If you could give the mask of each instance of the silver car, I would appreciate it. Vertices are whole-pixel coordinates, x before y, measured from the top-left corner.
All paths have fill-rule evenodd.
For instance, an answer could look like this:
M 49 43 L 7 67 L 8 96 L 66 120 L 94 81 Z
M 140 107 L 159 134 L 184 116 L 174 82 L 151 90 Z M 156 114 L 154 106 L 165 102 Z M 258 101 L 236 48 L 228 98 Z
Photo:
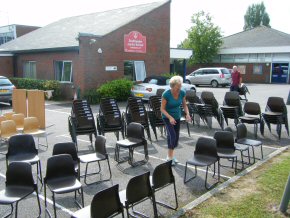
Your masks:
M 136 97 L 140 97 L 144 100 L 149 100 L 149 97 L 152 96 L 156 95 L 158 89 L 165 89 L 165 90 L 170 88 L 169 83 L 169 79 L 165 77 L 161 76 L 151 76 L 146 78 L 145 78 L 143 82 L 139 84 L 135 84 L 132 88 L 131 91 L 131 95 Z M 194 85 L 183 83 L 182 85 L 182 89 L 187 90 L 195 90 L 196 92 L 196 88 Z
M 14 88 L 15 90 L 15 87 L 8 78 L 4 77 L 5 76 L 0 76 L 0 102 L 3 102 L 10 103 L 11 106 L 12 104 L 12 94 Z
M 193 84 L 197 86 L 200 85 L 210 85 L 213 87 L 218 87 L 219 85 L 224 87 L 231 84 L 231 75 L 230 71 L 226 68 L 201 68 L 197 70 L 186 76 L 186 83 Z

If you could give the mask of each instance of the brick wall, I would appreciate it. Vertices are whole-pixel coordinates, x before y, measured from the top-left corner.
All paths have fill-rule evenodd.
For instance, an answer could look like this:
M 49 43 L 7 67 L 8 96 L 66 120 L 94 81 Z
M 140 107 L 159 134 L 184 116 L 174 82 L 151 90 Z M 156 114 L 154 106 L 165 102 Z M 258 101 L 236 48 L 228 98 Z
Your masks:
M 193 66 L 187 68 L 187 74 L 191 73 L 193 71 L 203 67 L 223 67 L 231 69 L 234 65 L 238 66 L 242 65 L 247 67 L 246 68 L 245 74 L 242 74 L 243 82 L 252 83 L 270 83 L 270 77 L 271 67 L 270 63 L 268 66 L 264 63 L 221 63 L 217 64 L 213 63 L 214 64 L 197 64 Z M 260 75 L 256 74 L 253 73 L 253 69 L 254 65 L 262 65 L 262 68 L 263 74 Z
M 13 56 L 0 56 L 0 76 L 13 77 Z

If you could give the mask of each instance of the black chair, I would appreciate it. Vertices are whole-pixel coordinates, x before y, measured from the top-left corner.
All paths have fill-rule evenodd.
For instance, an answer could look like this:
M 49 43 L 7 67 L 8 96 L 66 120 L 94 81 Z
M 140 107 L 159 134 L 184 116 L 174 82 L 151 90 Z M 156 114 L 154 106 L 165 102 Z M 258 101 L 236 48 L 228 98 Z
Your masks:
M 207 189 L 209 189 L 215 185 L 220 181 L 220 159 L 217 153 L 217 151 L 216 140 L 211 138 L 201 137 L 197 139 L 197 141 L 193 157 L 187 160 L 186 163 L 184 177 L 184 183 L 186 183 L 191 180 L 195 178 L 197 175 L 197 166 L 204 167 L 206 166 L 206 170 L 205 187 Z M 213 165 L 214 163 L 214 175 L 212 176 L 215 176 L 215 164 L 218 163 L 218 182 L 217 182 L 209 187 L 207 185 L 208 170 L 209 166 Z M 194 165 L 195 167 L 195 175 L 192 177 L 187 179 L 187 166 L 190 165 Z
M 148 153 L 147 142 L 144 136 L 144 127 L 139 123 L 132 122 L 134 123 L 130 123 L 127 127 L 127 138 L 116 142 L 115 155 L 115 160 L 119 163 L 123 162 L 128 160 L 128 163 L 132 166 L 136 166 L 141 164 L 145 164 L 148 160 L 149 158 Z M 145 156 L 144 160 L 136 162 L 133 162 L 133 158 L 134 150 L 136 147 L 140 147 L 141 146 L 145 147 L 144 148 L 144 156 Z M 122 160 L 121 161 L 119 156 L 120 150 L 120 148 L 124 148 L 129 150 L 129 154 L 128 158 L 126 158 Z
M 160 109 L 161 107 L 161 97 L 156 95 L 157 96 L 150 96 L 148 105 L 149 107 L 148 113 L 150 124 L 152 128 L 155 135 L 156 141 L 157 139 L 157 133 L 156 128 L 159 128 L 161 132 L 161 134 L 163 134 L 163 130 L 165 125 L 163 121 Z
M 237 143 L 246 145 L 251 147 L 252 148 L 252 152 L 254 161 L 255 164 L 256 159 L 260 160 L 262 160 L 256 157 L 255 158 L 255 153 L 254 148 L 260 146 L 261 150 L 261 157 L 263 160 L 263 149 L 262 142 L 257 140 L 248 139 L 247 136 L 247 129 L 245 124 L 242 123 L 237 125 L 237 134 L 236 141 Z
M 203 104 L 196 104 L 201 117 L 205 120 L 210 128 L 211 128 L 211 121 L 210 123 L 208 117 L 212 117 L 216 118 L 221 128 L 223 129 L 223 117 L 222 112 L 219 107 L 218 103 L 212 92 L 207 91 L 203 91 L 201 94 L 201 102 L 202 100 Z
M 186 124 L 187 129 L 189 137 L 190 137 L 190 131 L 189 124 L 186 119 L 185 114 L 185 113 L 182 103 L 180 106 L 181 113 L 180 124 Z
M 11 212 L 7 215 L 3 217 L 7 217 L 12 216 L 13 210 L 14 209 L 12 204 L 16 202 L 15 217 L 17 217 L 18 213 L 18 203 L 25 198 L 31 194 L 35 191 L 36 193 L 37 200 L 39 209 L 39 213 L 38 217 L 42 216 L 41 215 L 41 209 L 38 190 L 37 184 L 35 184 L 33 178 L 31 165 L 29 163 L 23 162 L 14 162 L 10 163 L 6 172 L 6 176 L 5 189 L 0 192 L 0 204 L 7 205 L 11 205 Z
M 77 136 L 80 135 L 89 135 L 90 140 L 92 147 L 93 145 L 93 141 L 92 137 L 93 135 L 97 136 L 97 131 L 94 118 L 93 113 L 89 104 L 86 100 L 74 100 L 73 102 L 71 114 L 68 118 L 68 124 L 69 130 L 72 140 L 76 145 L 76 146 L 78 150 Z
M 54 145 L 52 155 L 67 154 L 71 155 L 72 159 L 73 159 L 74 163 L 75 170 L 77 174 L 79 179 L 80 179 L 80 160 L 78 156 L 75 143 L 71 142 L 64 142 L 62 143 L 58 143 Z
M 271 124 L 276 124 L 277 126 L 277 128 L 276 128 L 279 139 L 279 141 L 281 137 L 281 133 L 282 125 L 284 124 L 288 135 L 289 137 L 289 130 L 288 121 L 287 108 L 284 102 L 283 98 L 277 97 L 269 97 L 268 99 L 266 108 L 264 113 L 262 113 L 263 118 L 268 127 L 268 128 L 271 133 Z
M 239 119 L 241 123 L 254 124 L 254 134 L 256 139 L 257 137 L 258 124 L 260 124 L 260 131 L 263 136 L 264 134 L 264 121 L 262 118 L 262 116 L 260 106 L 258 103 L 254 102 L 246 102 L 244 105 L 244 116 L 239 117 Z
M 7 169 L 9 164 L 9 163 L 16 162 L 27 162 L 31 164 L 32 165 L 36 164 L 37 168 L 37 175 L 38 179 L 41 183 L 42 184 L 43 183 L 42 178 L 41 163 L 40 159 L 38 155 L 38 151 L 36 148 L 34 139 L 32 135 L 24 134 L 20 135 L 16 135 L 11 137 L 8 142 L 8 151 L 6 155 L 6 163 Z
M 145 107 L 142 99 L 141 98 L 133 97 L 129 97 L 127 101 L 126 111 L 124 113 L 125 120 L 126 124 L 126 128 L 131 122 L 134 122 L 139 123 L 143 125 L 147 133 L 148 139 L 149 137 L 150 142 L 152 142 L 151 138 L 149 125 L 148 114 Z
M 224 99 L 223 106 L 220 107 L 222 111 L 224 119 L 225 119 L 227 126 L 228 124 L 228 119 L 233 119 L 236 127 L 239 121 L 238 117 L 243 116 L 243 113 L 241 101 L 239 95 L 239 93 L 235 91 L 229 91 L 231 92 L 226 92 Z
M 99 112 L 96 118 L 97 122 L 97 126 L 98 132 L 99 135 L 103 135 L 107 132 L 114 132 L 117 138 L 118 141 L 119 139 L 119 132 L 121 132 L 124 140 L 124 121 L 117 103 L 115 99 L 111 98 L 101 98 Z
M 73 217 L 76 218 L 102 218 L 113 217 L 121 213 L 123 218 L 124 218 L 124 213 L 123 206 L 120 200 L 119 193 L 119 186 L 118 184 L 111 187 L 102 190 L 97 193 L 93 198 L 91 205 L 87 206 L 86 207 L 81 209 L 74 213 Z
M 237 172 L 237 161 L 238 163 L 236 151 L 237 150 L 234 143 L 234 137 L 232 132 L 226 131 L 216 131 L 214 135 L 214 138 L 216 141 L 218 156 L 221 158 L 229 160 L 232 160 L 232 169 L 233 167 L 236 175 Z M 242 164 L 244 163 L 243 160 L 243 154 L 241 150 L 241 154 Z M 224 165 L 222 165 L 220 166 L 226 167 L 228 167 Z M 235 167 L 234 165 L 235 163 Z
M 106 147 L 106 138 L 103 136 L 98 136 L 96 137 L 95 146 L 95 153 L 87 154 L 79 156 L 81 163 L 86 163 L 86 168 L 84 176 L 84 180 L 85 184 L 89 185 L 94 183 L 91 183 L 87 183 L 87 176 L 89 175 L 93 175 L 100 174 L 101 172 L 101 168 L 100 161 L 107 161 L 109 171 L 109 175 L 110 175 L 108 179 L 104 179 L 97 182 L 94 182 L 97 183 L 110 180 L 111 180 L 112 175 L 110 166 L 108 152 L 107 154 Z M 99 170 L 96 172 L 92 173 L 88 173 L 88 167 L 90 163 L 92 163 L 97 161 Z
M 161 88 L 157 89 L 156 94 L 157 96 L 161 97 L 163 93 L 165 90 L 166 89 L 159 89 Z
M 146 173 L 136 176 L 130 179 L 127 185 L 126 190 L 119 192 L 120 198 L 124 208 L 125 208 L 127 213 L 127 217 L 138 217 L 134 215 L 137 214 L 143 217 L 147 217 L 146 215 L 134 210 L 133 207 L 138 204 L 148 199 L 152 199 L 153 207 L 154 217 L 157 217 L 156 203 L 155 200 L 154 193 L 150 185 L 150 180 L 149 178 L 150 172 L 146 172 Z M 132 213 L 128 211 L 131 207 L 132 209 Z
M 54 212 L 55 217 L 57 217 L 56 211 L 55 198 L 55 194 L 61 194 L 73 192 L 75 193 L 75 202 L 80 208 L 84 207 L 84 202 L 82 185 L 77 178 L 77 174 L 75 171 L 74 162 L 72 158 L 69 154 L 61 154 L 50 157 L 47 161 L 46 176 L 44 179 L 44 188 L 45 204 L 45 208 L 50 217 L 51 217 L 49 210 L 47 208 L 47 197 L 46 187 L 48 187 L 52 193 L 52 196 Z M 82 190 L 81 191 L 82 206 L 76 200 L 76 194 L 78 190 Z
M 170 209 L 176 210 L 178 207 L 178 202 L 176 188 L 175 179 L 172 170 L 172 160 L 168 161 L 159 165 L 154 169 L 153 174 L 151 178 L 151 184 L 153 192 L 155 193 L 160 190 L 170 185 L 173 185 L 174 190 L 175 202 L 175 206 L 172 206 L 162 202 L 156 200 L 156 204 L 166 207 Z
M 247 93 L 250 94 L 248 87 L 244 84 L 243 83 L 239 89 L 239 94 L 240 96 L 244 96 L 244 98 L 240 97 L 241 100 L 245 100 L 247 102 L 248 101 L 247 97 Z

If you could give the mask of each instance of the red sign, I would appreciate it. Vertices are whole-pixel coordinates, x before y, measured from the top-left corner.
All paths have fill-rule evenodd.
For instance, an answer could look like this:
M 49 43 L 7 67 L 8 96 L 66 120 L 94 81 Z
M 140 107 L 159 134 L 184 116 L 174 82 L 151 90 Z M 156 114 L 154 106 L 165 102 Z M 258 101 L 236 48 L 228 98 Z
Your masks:
M 125 34 L 124 37 L 124 51 L 127 52 L 142 53 L 146 53 L 146 36 L 143 36 L 140 32 L 136 31 L 132 31 L 128 34 Z

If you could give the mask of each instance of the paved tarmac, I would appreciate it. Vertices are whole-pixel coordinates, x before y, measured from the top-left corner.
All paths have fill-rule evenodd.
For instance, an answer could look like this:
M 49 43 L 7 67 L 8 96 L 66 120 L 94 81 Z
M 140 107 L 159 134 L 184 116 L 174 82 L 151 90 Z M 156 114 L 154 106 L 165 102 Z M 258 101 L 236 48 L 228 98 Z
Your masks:
M 86 186 L 81 178 L 84 189 L 84 194 L 85 206 L 89 205 L 95 193 L 104 188 L 109 187 L 114 184 L 119 184 L 120 190 L 125 189 L 130 178 L 148 170 L 152 173 L 156 166 L 165 161 L 167 150 L 166 138 L 158 130 L 158 140 L 156 140 L 151 129 L 152 143 L 151 145 L 148 139 L 149 159 L 147 164 L 136 167 L 132 167 L 127 163 L 117 164 L 114 159 L 114 150 L 117 139 L 113 133 L 106 133 L 107 143 L 106 145 L 109 155 L 112 172 L 112 181 Z M 185 184 L 183 182 L 185 161 L 193 154 L 196 141 L 201 136 L 213 136 L 215 131 L 220 130 L 218 123 L 212 119 L 212 130 L 202 123 L 199 127 L 190 125 L 190 137 L 188 136 L 186 127 L 182 124 L 179 147 L 176 150 L 176 156 L 180 163 L 172 169 L 176 180 L 179 206 L 183 206 L 207 192 L 204 186 L 205 172 L 205 168 L 199 168 L 197 178 Z M 49 147 L 46 151 L 44 147 L 40 146 L 39 153 L 41 160 L 43 177 L 46 172 L 46 161 L 51 156 L 54 143 L 71 141 L 68 129 L 68 119 L 71 109 L 71 102 L 60 102 L 46 101 L 46 129 L 48 136 Z M 289 85 L 249 84 L 250 95 L 248 95 L 248 100 L 260 103 L 262 111 L 264 111 L 268 97 L 273 96 L 283 97 L 286 103 L 290 87 Z M 265 125 L 265 134 L 263 137 L 258 131 L 258 140 L 262 141 L 264 145 L 264 155 L 266 156 L 284 146 L 288 146 L 290 141 L 283 126 L 282 131 L 282 136 L 279 142 L 274 126 L 271 134 Z M 62 195 L 56 195 L 57 209 L 58 217 L 69 217 L 78 209 L 73 200 L 73 193 Z M 18 213 L 19 217 L 37 217 L 38 210 L 35 196 L 32 196 L 19 203 Z M 219 104 L 223 104 L 223 99 L 226 92 L 230 88 L 197 87 L 198 93 L 207 90 L 213 92 Z M 82 136 L 78 138 L 79 155 L 93 152 L 88 136 Z M 158 192 L 157 199 L 163 199 L 173 204 L 174 198 L 171 185 L 165 189 Z M 5 176 L 6 170 L 5 155 L 0 155 L 0 189 L 3 189 L 5 185 Z M 153 216 L 151 204 L 149 200 L 134 208 L 145 213 L 151 217 Z M 221 167 L 221 181 L 225 181 L 234 176 L 234 170 L 230 168 L 225 168 Z M 170 216 L 173 212 L 167 209 L 158 206 L 158 212 L 160 216 Z M 0 205 L 0 217 L 3 217 L 10 210 L 9 206 Z M 143 159 L 143 149 L 136 149 L 134 156 L 137 159 Z M 43 188 L 40 193 L 41 197 L 42 217 L 46 217 L 44 206 Z M 103 170 L 102 174 L 104 178 L 108 175 L 106 162 L 100 164 Z M 48 190 L 48 197 L 49 199 L 48 208 L 53 214 L 51 195 Z M 249 137 L 254 138 L 252 125 L 247 125 Z M 1 112 L 11 111 L 10 106 L 2 106 Z M 95 116 L 98 112 L 98 105 L 91 105 Z M 89 180 L 90 183 L 96 181 L 101 177 L 97 176 L 92 176 Z M 125 110 L 126 102 L 120 102 L 119 106 L 121 110 Z M 6 145 L 0 146 L 0 152 L 6 153 L 7 149 Z M 210 176 L 208 182 L 212 184 L 216 180 Z M 229 126 L 235 129 L 233 121 L 230 119 Z M 81 165 L 81 173 L 83 174 L 85 169 L 85 165 Z M 230 161 L 222 160 L 223 164 L 230 165 Z M 45 142 L 45 138 L 40 138 L 41 142 Z M 34 174 L 36 174 L 36 167 L 33 167 Z M 260 155 L 258 148 L 255 154 Z M 194 172 L 192 167 L 190 173 Z M 126 151 L 121 153 L 126 155 Z M 241 168 L 240 163 L 237 168 Z M 94 168 L 92 163 L 91 167 Z

